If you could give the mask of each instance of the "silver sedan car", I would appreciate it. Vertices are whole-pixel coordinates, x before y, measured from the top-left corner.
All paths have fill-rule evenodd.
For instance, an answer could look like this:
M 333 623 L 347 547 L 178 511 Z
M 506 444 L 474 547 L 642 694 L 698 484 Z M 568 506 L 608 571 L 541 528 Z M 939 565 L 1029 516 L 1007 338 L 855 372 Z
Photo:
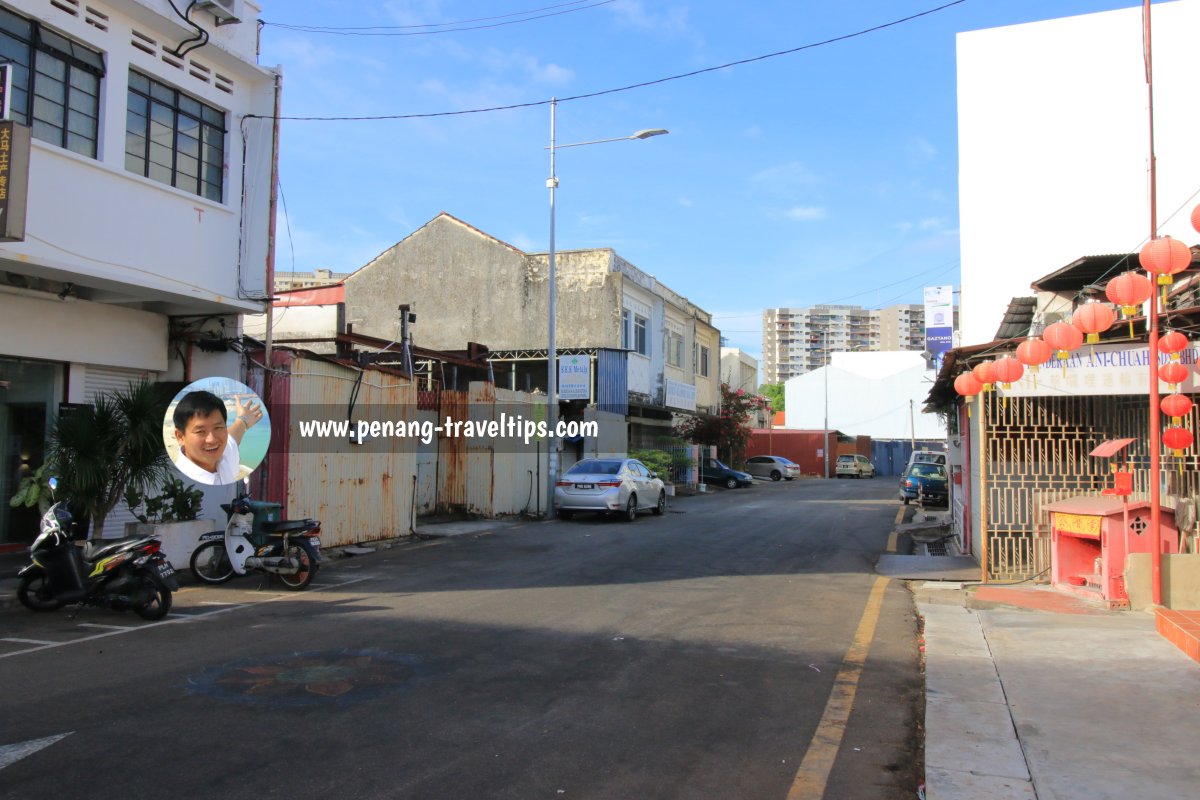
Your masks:
M 746 471 L 757 477 L 769 478 L 775 482 L 781 479 L 792 480 L 800 475 L 800 466 L 785 457 L 769 455 L 760 455 L 746 459 Z
M 584 459 L 575 464 L 556 481 L 554 500 L 558 517 L 569 520 L 576 511 L 591 511 L 619 514 L 627 521 L 633 521 L 639 511 L 650 510 L 657 515 L 663 514 L 666 506 L 666 495 L 663 482 L 636 459 L 597 459 Z

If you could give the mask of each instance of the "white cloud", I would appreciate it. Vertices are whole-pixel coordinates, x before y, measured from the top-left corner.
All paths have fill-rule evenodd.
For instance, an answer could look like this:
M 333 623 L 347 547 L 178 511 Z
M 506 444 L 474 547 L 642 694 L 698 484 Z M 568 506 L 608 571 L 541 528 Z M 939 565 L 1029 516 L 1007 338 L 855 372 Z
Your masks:
M 824 208 L 809 206 L 797 206 L 786 210 L 783 215 L 788 219 L 796 221 L 814 221 L 824 219 L 828 216 Z
M 641 0 L 617 0 L 610 7 L 620 23 L 626 26 L 644 31 L 673 34 L 685 33 L 688 29 L 688 10 L 686 6 L 675 5 L 665 9 L 658 8 L 654 11 L 648 11 Z
M 524 232 L 515 232 L 503 240 L 524 252 L 536 252 L 543 251 L 547 248 L 544 242 L 540 243 Z
M 938 151 L 936 147 L 923 137 L 918 136 L 909 141 L 909 152 L 916 160 L 925 161 L 931 161 L 937 157 Z
M 690 208 L 694 206 L 694 202 L 691 198 L 687 197 L 680 197 L 678 200 L 679 205 L 686 208 Z

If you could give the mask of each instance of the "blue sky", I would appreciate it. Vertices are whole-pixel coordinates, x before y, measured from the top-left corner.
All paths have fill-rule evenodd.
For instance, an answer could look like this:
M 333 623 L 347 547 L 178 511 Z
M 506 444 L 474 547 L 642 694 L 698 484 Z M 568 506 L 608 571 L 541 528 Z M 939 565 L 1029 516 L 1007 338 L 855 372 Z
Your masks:
M 966 0 L 941 11 L 855 38 L 657 85 L 557 104 L 557 141 L 561 144 L 628 135 L 641 128 L 669 128 L 670 135 L 558 151 L 557 248 L 608 247 L 709 312 L 731 344 L 759 355 L 762 308 L 842 302 L 872 307 L 921 302 L 924 285 L 958 284 L 955 33 L 1137 5 L 1136 0 Z M 284 67 L 283 117 L 437 114 L 545 101 L 629 86 L 844 36 L 936 8 L 950 0 L 766 0 L 753 4 L 696 0 L 406 0 L 353 4 L 338 0 L 264 0 L 261 63 Z M 531 253 L 548 249 L 549 105 L 501 111 L 399 120 L 282 122 L 280 178 L 287 215 L 279 217 L 277 269 L 353 271 L 443 211 Z M 285 26 L 434 26 L 476 29 L 426 34 L 441 27 L 404 27 L 402 37 L 305 33 Z

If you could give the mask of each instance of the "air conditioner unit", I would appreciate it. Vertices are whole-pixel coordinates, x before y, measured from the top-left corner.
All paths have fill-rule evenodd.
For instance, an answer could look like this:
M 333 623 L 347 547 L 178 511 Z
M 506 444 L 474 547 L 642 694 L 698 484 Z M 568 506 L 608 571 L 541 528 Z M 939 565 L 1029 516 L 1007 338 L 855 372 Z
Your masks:
M 218 25 L 231 24 L 241 22 L 244 15 L 243 0 L 198 0 L 196 8 L 209 11 L 218 21 Z

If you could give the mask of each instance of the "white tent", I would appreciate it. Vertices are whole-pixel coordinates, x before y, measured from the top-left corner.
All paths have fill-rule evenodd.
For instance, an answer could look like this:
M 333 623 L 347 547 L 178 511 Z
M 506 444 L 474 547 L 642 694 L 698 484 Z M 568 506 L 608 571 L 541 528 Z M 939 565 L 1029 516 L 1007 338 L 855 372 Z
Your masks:
M 866 435 L 876 439 L 946 439 L 946 426 L 938 415 L 922 413 L 922 408 L 935 376 L 927 367 L 924 355 L 918 352 L 902 351 L 898 352 L 834 352 L 830 365 L 790 379 L 785 384 L 785 428 L 813 430 L 822 430 L 828 417 L 828 428 L 853 436 Z

